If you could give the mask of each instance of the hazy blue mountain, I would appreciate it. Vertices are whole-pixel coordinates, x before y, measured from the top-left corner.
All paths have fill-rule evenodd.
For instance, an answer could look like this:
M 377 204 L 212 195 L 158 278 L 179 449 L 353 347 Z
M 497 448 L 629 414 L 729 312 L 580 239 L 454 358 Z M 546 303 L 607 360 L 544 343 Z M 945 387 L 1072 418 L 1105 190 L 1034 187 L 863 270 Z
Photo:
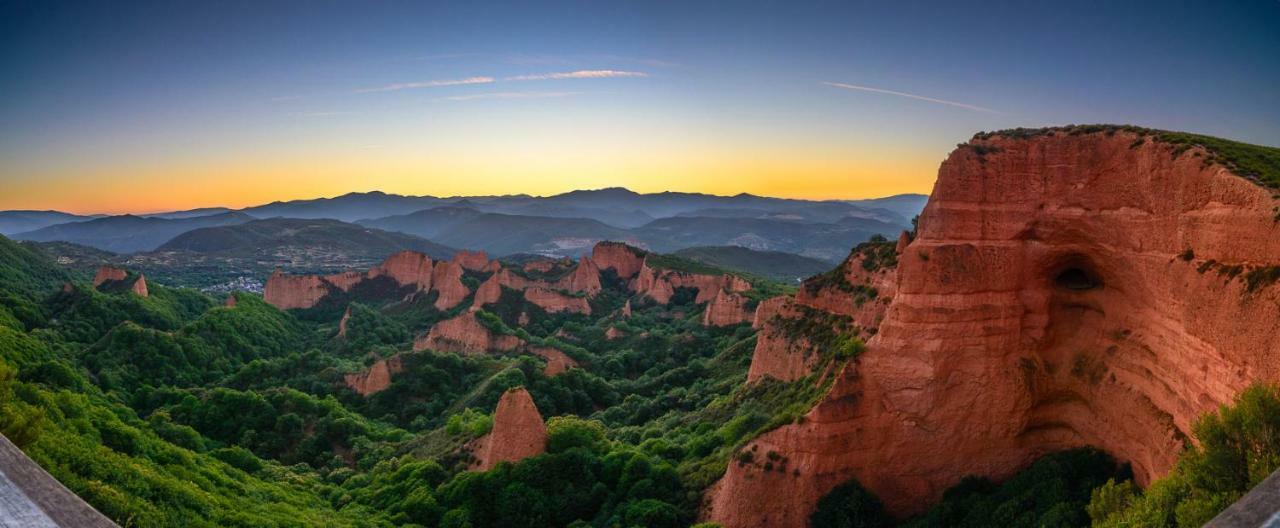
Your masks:
M 894 212 L 908 221 L 922 212 L 928 199 L 928 195 L 920 194 L 900 194 L 886 197 L 858 200 L 851 200 L 847 202 L 853 205 L 870 209 L 882 209 Z
M 11 210 L 9 211 L 0 211 L 0 234 L 9 235 L 35 230 L 58 224 L 91 220 L 103 216 L 99 215 L 84 216 L 55 211 Z
M 467 202 L 466 206 L 445 206 L 422 210 L 407 214 L 357 221 L 358 224 L 370 227 L 414 235 L 425 238 L 434 238 L 443 231 L 457 224 L 485 214 L 473 208 Z
M 180 219 L 208 216 L 232 212 L 232 209 L 224 207 L 208 207 L 188 210 L 149 214 L 143 216 L 151 218 Z
M 191 230 L 205 227 L 231 225 L 251 221 L 254 217 L 238 212 L 232 212 L 191 218 L 175 219 L 153 218 L 130 215 L 111 216 L 85 221 L 60 224 L 13 235 L 14 239 L 42 242 L 59 241 L 75 243 L 117 253 L 132 253 L 153 250 L 174 237 Z

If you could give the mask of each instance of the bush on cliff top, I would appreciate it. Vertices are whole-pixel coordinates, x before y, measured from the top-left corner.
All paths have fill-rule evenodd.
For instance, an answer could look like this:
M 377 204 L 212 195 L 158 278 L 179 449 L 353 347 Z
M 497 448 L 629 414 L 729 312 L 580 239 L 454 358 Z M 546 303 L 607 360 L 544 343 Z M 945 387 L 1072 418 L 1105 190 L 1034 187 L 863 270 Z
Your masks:
M 974 134 L 973 139 L 984 140 L 999 136 L 1014 139 L 1028 139 L 1060 133 L 1075 135 L 1103 133 L 1109 136 L 1119 132 L 1126 132 L 1174 146 L 1177 156 L 1193 147 L 1200 147 L 1210 154 L 1207 162 L 1221 164 L 1237 174 L 1271 189 L 1280 189 L 1280 148 L 1251 144 L 1204 135 L 1145 128 L 1130 125 L 1094 124 L 1090 125 L 1072 125 L 1034 129 L 1020 128 Z M 1142 142 L 1135 142 L 1133 147 L 1140 146 Z

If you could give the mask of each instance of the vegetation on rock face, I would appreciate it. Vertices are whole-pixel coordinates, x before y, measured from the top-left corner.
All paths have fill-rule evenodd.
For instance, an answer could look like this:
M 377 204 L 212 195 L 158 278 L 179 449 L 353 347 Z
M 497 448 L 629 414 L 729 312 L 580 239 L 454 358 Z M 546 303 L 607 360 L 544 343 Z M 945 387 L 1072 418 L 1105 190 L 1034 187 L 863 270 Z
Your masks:
M 1212 518 L 1280 467 L 1280 387 L 1260 384 L 1251 387 L 1238 396 L 1233 404 L 1201 418 L 1192 429 L 1198 444 L 1187 447 L 1171 473 L 1141 491 L 1128 482 L 1110 481 L 1094 491 L 1088 510 L 1096 527 L 1144 526 L 1157 527 L 1199 527 Z

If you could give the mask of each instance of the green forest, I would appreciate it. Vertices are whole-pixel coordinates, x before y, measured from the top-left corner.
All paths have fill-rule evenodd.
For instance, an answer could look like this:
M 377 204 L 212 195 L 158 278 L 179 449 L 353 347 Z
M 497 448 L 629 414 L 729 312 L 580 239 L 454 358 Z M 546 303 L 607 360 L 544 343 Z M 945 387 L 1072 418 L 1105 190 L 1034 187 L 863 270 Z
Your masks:
M 490 329 L 563 350 L 581 366 L 554 377 L 543 374 L 543 358 L 517 354 L 468 356 L 430 351 L 401 354 L 403 369 L 386 389 L 364 398 L 343 384 L 343 376 L 410 349 L 413 331 L 463 310 L 437 311 L 428 302 L 388 303 L 353 298 L 345 336 L 336 335 L 341 310 L 329 305 L 285 313 L 249 293 L 235 293 L 233 305 L 194 290 L 149 283 L 150 296 L 99 292 L 82 276 L 59 267 L 38 248 L 0 238 L 0 431 L 72 490 L 122 526 L 159 526 L 684 527 L 696 524 L 703 494 L 740 456 L 740 447 L 766 431 L 799 420 L 831 385 L 815 375 L 792 382 L 744 383 L 757 334 L 749 325 L 706 328 L 690 293 L 677 291 L 670 306 L 632 301 L 633 316 L 624 320 L 612 317 L 630 297 L 619 279 L 605 275 L 604 292 L 591 298 L 593 316 L 547 313 L 511 294 L 477 316 Z M 824 496 L 812 518 L 813 526 L 850 527 L 893 526 L 1198 526 L 1280 465 L 1280 393 L 1272 386 L 1255 386 L 1231 406 L 1204 417 L 1194 430 L 1196 440 L 1169 476 L 1141 490 L 1126 468 L 1095 449 L 1051 454 L 1004 483 L 967 478 L 920 518 L 891 520 L 874 496 L 850 481 Z M 546 453 L 485 471 L 467 471 L 470 457 L 460 448 L 489 431 L 498 398 L 514 386 L 527 388 L 547 424 Z M 827 329 L 825 362 L 851 362 L 863 347 L 855 337 Z M 756 288 L 773 296 L 787 289 L 761 279 Z M 470 271 L 463 281 L 474 284 L 486 278 Z

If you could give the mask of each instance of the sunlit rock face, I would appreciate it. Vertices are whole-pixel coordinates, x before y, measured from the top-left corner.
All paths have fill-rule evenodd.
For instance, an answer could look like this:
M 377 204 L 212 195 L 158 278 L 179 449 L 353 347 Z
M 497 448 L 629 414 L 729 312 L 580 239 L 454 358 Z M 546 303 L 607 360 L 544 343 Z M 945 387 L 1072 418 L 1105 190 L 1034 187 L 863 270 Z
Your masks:
M 787 474 L 735 462 L 708 494 L 704 516 L 728 526 L 804 526 L 818 499 L 833 487 L 854 477 L 900 517 L 919 512 L 967 474 L 1004 479 L 1047 452 L 1094 444 L 1131 465 L 1139 483 L 1147 483 L 1169 471 L 1198 416 L 1225 403 L 1254 380 L 1280 380 L 1280 287 L 1259 280 L 1256 270 L 1280 264 L 1280 229 L 1271 192 L 1211 162 L 1197 147 L 1184 152 L 1128 132 L 1081 134 L 1056 133 L 1021 139 L 996 136 L 957 150 L 944 162 L 915 239 L 906 244 L 896 269 L 896 292 L 866 352 L 840 374 L 829 394 L 799 423 L 784 426 L 754 440 L 759 452 L 775 452 L 789 461 Z
M 505 392 L 499 401 L 493 419 L 493 427 L 490 433 L 476 442 L 473 451 L 478 459 L 472 469 L 480 471 L 487 471 L 501 462 L 516 462 L 545 452 L 546 430 L 543 420 L 528 391 L 521 386 Z

